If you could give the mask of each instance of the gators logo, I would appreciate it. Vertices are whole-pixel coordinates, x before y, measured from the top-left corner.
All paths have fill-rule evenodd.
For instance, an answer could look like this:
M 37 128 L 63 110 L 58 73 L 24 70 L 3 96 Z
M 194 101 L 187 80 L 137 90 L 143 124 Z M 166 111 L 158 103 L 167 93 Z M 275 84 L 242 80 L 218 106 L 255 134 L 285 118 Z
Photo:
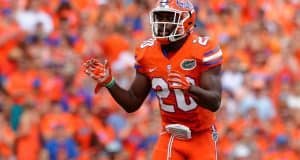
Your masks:
M 194 59 L 186 59 L 182 61 L 180 66 L 182 66 L 180 67 L 184 70 L 192 70 L 196 67 L 197 63 L 196 65 L 196 60 Z
M 193 6 L 190 2 L 191 1 L 185 0 L 176 0 L 178 6 L 185 9 L 193 10 L 194 7 Z

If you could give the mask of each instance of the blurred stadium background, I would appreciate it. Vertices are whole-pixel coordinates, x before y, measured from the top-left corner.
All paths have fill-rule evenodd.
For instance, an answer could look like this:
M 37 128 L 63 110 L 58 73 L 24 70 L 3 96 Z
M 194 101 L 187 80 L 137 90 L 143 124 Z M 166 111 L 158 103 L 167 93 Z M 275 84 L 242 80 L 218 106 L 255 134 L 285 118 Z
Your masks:
M 137 113 L 128 114 L 121 110 L 104 89 L 97 95 L 93 94 L 94 82 L 84 75 L 81 67 L 82 61 L 90 57 L 108 58 L 112 64 L 116 79 L 124 88 L 128 87 L 133 78 L 134 50 L 135 45 L 150 36 L 148 13 L 156 0 L 0 0 L 0 128 L 0 159 L 35 160 L 55 160 L 70 159 L 87 160 L 91 159 L 104 160 L 148 160 L 160 129 L 158 103 L 151 93 L 142 107 Z M 220 136 L 219 151 L 221 160 L 300 160 L 300 154 L 300 30 L 300 0 L 193 0 L 197 10 L 197 25 L 196 32 L 203 34 L 207 33 L 218 38 L 225 54 L 222 77 L 223 92 L 222 107 L 218 113 L 217 124 Z

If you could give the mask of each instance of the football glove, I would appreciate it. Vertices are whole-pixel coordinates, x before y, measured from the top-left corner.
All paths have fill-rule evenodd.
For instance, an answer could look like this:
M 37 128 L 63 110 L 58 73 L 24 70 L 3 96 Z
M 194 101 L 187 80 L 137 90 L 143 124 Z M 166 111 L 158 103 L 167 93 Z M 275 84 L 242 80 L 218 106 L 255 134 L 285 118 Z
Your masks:
M 88 60 L 83 64 L 85 71 L 86 74 L 97 82 L 97 84 L 94 91 L 96 93 L 103 87 L 111 88 L 114 84 L 114 78 L 112 77 L 111 70 L 107 62 L 107 60 L 105 60 L 104 64 L 99 62 L 98 60 L 92 58 Z
M 168 80 L 168 84 L 171 89 L 180 89 L 185 91 L 189 90 L 189 89 L 191 86 L 191 84 L 186 78 L 183 74 L 175 71 L 171 71 L 168 75 L 167 82 Z

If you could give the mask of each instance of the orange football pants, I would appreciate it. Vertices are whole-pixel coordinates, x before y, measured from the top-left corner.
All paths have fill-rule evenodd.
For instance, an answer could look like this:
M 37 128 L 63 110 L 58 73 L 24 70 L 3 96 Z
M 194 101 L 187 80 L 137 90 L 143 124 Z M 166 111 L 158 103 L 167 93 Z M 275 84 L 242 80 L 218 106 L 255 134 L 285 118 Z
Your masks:
M 211 127 L 213 128 L 197 133 L 192 133 L 192 138 L 189 140 L 181 140 L 177 139 L 173 136 L 166 132 L 161 133 L 161 134 L 156 145 L 154 149 L 153 154 L 152 160 L 217 160 L 217 133 L 214 127 Z

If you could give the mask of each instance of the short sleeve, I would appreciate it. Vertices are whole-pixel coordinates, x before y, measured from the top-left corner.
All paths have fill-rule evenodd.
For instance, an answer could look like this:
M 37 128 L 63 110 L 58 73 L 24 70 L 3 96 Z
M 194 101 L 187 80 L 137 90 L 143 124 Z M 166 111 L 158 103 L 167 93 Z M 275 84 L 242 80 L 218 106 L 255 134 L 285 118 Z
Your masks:
M 152 51 L 152 49 L 155 45 L 155 39 L 151 38 L 144 41 L 139 45 L 136 47 L 135 52 L 135 65 L 136 71 L 140 73 L 145 74 L 147 73 L 147 69 L 148 62 L 147 64 L 149 58 L 146 53 L 148 53 Z
M 139 47 L 138 46 L 135 50 L 135 64 L 134 66 L 137 72 L 144 74 L 145 72 L 145 67 L 143 65 L 144 51 L 145 50 Z
M 220 46 L 219 45 L 215 40 L 211 39 L 209 39 L 207 43 L 203 48 L 202 53 L 199 53 L 200 56 L 201 54 L 201 58 L 197 60 L 199 60 L 203 71 L 205 71 L 209 69 L 222 64 L 223 58 L 223 53 Z

